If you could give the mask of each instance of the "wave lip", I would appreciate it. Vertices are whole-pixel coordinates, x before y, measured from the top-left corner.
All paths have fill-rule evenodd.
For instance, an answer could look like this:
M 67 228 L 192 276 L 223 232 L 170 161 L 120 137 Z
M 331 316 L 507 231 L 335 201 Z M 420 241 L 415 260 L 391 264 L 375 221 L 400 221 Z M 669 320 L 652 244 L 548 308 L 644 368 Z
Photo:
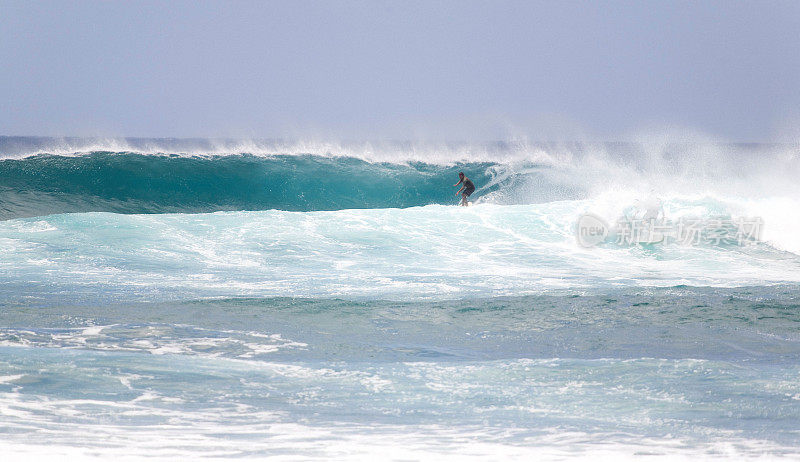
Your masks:
M 531 146 L 526 142 L 499 142 L 481 143 L 390 141 L 339 141 L 260 139 L 202 138 L 139 138 L 19 137 L 0 136 L 0 159 L 21 159 L 42 155 L 53 155 L 74 157 L 99 152 L 132 153 L 146 155 L 172 155 L 184 157 L 204 156 L 208 157 L 247 154 L 259 157 L 271 157 L 277 155 L 310 155 L 322 157 L 350 157 L 372 162 L 425 162 L 437 165 L 451 165 L 457 162 L 506 162 L 514 160 L 532 160 L 532 153 L 543 150 L 544 145 Z

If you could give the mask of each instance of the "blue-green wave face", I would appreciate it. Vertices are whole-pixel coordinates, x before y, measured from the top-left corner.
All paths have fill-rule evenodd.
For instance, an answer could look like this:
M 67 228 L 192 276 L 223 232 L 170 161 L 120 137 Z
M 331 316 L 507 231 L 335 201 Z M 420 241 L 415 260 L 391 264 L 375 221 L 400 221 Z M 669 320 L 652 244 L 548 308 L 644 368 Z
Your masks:
M 0 164 L 4 193 L 0 203 L 4 217 L 70 212 L 105 211 L 124 213 L 198 212 L 222 210 L 257 210 L 276 209 L 300 211 L 352 208 L 399 207 L 441 202 L 450 199 L 449 189 L 440 187 L 455 176 L 453 169 L 444 169 L 422 164 L 410 165 L 372 164 L 356 159 L 307 156 L 278 156 L 266 158 L 244 155 L 203 157 L 157 156 L 128 153 L 97 152 L 79 157 L 40 156 L 17 160 L 6 160 Z
M 398 163 L 373 163 L 354 158 L 305 155 L 281 155 L 266 157 L 243 155 L 187 157 L 128 153 L 95 152 L 87 155 L 75 156 L 44 155 L 0 161 L 0 219 L 58 213 L 100 211 L 124 213 L 203 212 L 226 210 L 261 210 L 276 209 L 292 211 L 334 210 L 356 208 L 399 208 L 432 204 L 454 204 L 457 200 L 452 185 L 458 181 L 458 171 L 464 171 L 478 185 L 488 185 L 493 177 L 492 163 L 462 163 L 444 167 L 420 162 Z M 496 191 L 500 185 L 483 188 L 483 192 Z

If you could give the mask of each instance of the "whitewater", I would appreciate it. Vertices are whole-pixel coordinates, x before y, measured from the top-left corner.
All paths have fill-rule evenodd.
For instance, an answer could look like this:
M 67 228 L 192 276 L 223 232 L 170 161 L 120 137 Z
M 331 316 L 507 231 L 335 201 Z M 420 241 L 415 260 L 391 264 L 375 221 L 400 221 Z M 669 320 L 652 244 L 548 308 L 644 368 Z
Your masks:
M 728 144 L 705 141 L 650 140 L 632 143 L 555 143 L 303 142 L 279 140 L 0 138 L 0 449 L 18 459 L 62 456 L 71 459 L 171 460 L 177 458 L 228 458 L 294 460 L 473 460 L 596 458 L 711 459 L 800 458 L 800 191 L 800 147 L 788 144 Z M 586 247 L 575 238 L 580 217 L 588 213 L 611 225 L 639 212 L 654 196 L 669 222 L 757 220 L 764 226 L 757 238 L 736 242 L 718 241 L 625 243 L 614 232 L 596 246 Z M 477 185 L 473 207 L 455 207 L 459 170 Z

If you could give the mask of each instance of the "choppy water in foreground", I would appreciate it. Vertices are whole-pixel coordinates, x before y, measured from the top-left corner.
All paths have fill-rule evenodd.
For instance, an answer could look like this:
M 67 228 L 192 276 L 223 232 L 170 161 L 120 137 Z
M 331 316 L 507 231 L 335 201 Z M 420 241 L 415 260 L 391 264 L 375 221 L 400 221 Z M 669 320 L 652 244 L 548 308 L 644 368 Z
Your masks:
M 0 386 L 0 449 L 16 458 L 64 456 L 71 459 L 271 458 L 292 460 L 379 459 L 638 458 L 800 458 L 800 241 L 795 236 L 797 193 L 789 187 L 798 164 L 792 147 L 679 146 L 654 157 L 649 148 L 613 145 L 555 150 L 551 147 L 464 147 L 442 151 L 336 152 L 211 148 L 209 141 L 129 141 L 128 145 L 86 149 L 48 139 L 0 139 L 7 156 L 0 164 Z M 741 245 L 664 243 L 631 246 L 610 242 L 588 249 L 577 246 L 574 227 L 577 216 L 588 211 L 612 221 L 651 189 L 658 189 L 667 217 L 761 216 L 766 224 L 762 240 Z M 454 175 L 462 169 L 478 184 L 475 207 L 453 208 Z M 772 163 L 734 172 L 721 168 L 701 169 L 714 158 L 742 166 L 757 151 Z

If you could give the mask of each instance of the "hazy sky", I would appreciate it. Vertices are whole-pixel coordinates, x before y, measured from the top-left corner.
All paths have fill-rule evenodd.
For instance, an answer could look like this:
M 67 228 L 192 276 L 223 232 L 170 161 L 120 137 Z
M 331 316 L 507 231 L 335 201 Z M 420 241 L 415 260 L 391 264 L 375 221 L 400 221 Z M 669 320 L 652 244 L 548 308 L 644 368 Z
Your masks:
M 619 140 L 639 131 L 688 130 L 731 140 L 769 141 L 800 122 L 800 1 L 617 1 L 601 2 L 537 1 L 315 2 L 291 0 L 276 2 L 141 2 L 40 2 L 0 0 L 0 135 L 38 135 L 295 137 L 489 139 L 525 134 L 542 138 L 583 136 Z

